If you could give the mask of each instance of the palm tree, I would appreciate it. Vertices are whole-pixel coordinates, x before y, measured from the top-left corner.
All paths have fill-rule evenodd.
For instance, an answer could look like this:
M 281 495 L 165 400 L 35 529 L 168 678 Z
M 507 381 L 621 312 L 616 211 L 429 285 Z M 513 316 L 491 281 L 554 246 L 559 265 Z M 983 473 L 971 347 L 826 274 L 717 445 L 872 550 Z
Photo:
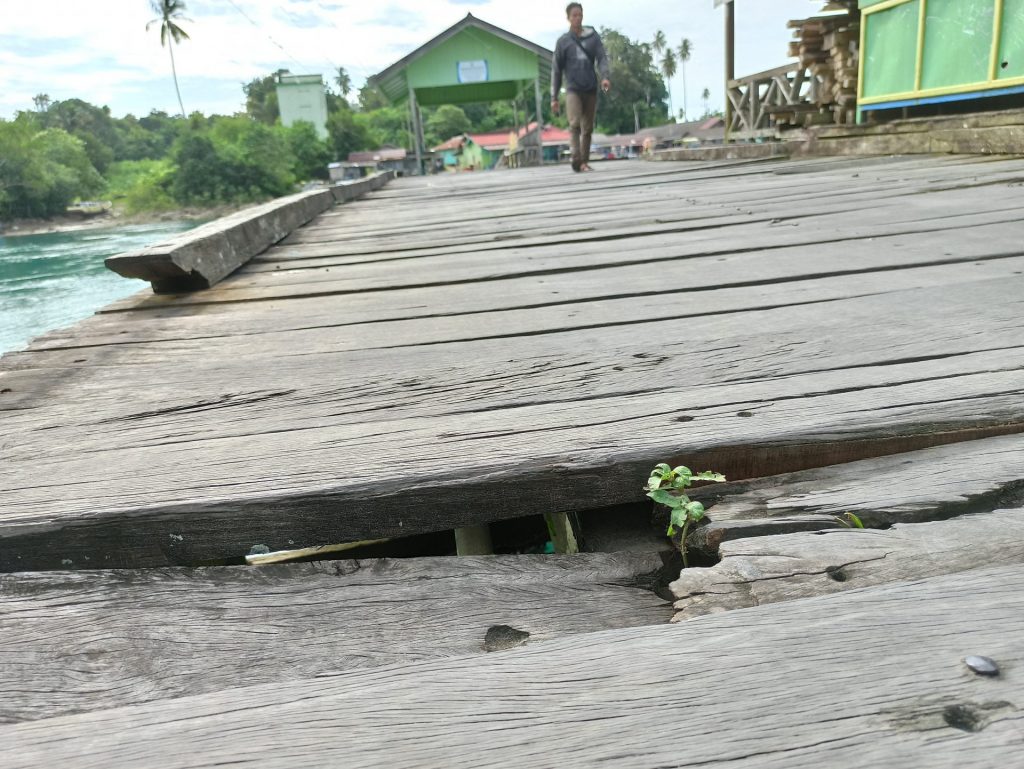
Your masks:
M 662 30 L 658 30 L 655 35 L 651 45 L 656 57 L 661 55 L 662 51 L 666 50 L 667 44 L 667 38 Z
M 673 114 L 671 96 L 671 78 L 676 74 L 677 68 L 677 60 L 673 51 L 670 47 L 665 52 L 661 62 L 661 73 L 666 77 L 668 94 L 669 108 L 668 112 L 670 116 Z
M 189 35 L 179 26 L 178 21 L 192 21 L 183 15 L 186 9 L 183 0 L 150 0 L 151 9 L 160 16 L 148 22 L 146 26 L 147 32 L 153 24 L 160 23 L 160 36 L 161 46 L 167 45 L 170 55 L 172 74 L 182 116 L 186 117 L 180 92 L 173 53 L 173 43 L 179 43 L 183 39 L 189 39 Z
M 351 90 L 351 78 L 344 67 L 338 67 L 336 76 L 334 79 L 343 97 L 347 97 Z
M 709 108 L 710 91 L 706 86 L 702 92 L 701 97 L 703 101 L 703 114 L 706 118 L 708 116 L 710 111 Z
M 691 58 L 693 47 L 692 43 L 688 38 L 684 38 L 677 49 L 683 80 L 684 108 L 683 108 L 684 114 L 688 115 L 688 107 L 686 81 L 685 66 L 687 61 Z

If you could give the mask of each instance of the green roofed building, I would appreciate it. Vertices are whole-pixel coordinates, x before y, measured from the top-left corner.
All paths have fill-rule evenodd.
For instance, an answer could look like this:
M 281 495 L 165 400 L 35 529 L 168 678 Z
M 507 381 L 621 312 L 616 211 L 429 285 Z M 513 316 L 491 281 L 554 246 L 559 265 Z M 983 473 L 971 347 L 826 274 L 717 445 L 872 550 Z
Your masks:
M 468 14 L 465 18 L 378 74 L 369 78 L 368 83 L 378 89 L 392 104 L 409 103 L 413 121 L 417 160 L 422 166 L 423 148 L 423 128 L 418 107 L 518 99 L 532 94 L 537 115 L 541 114 L 542 92 L 546 93 L 550 76 L 552 51 Z

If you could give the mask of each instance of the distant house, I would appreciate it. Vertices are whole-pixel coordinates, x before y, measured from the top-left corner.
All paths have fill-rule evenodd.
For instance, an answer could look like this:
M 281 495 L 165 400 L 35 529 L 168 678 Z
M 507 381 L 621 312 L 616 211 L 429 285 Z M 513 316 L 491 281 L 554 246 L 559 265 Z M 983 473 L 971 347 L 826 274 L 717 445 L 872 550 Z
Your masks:
M 594 136 L 593 145 L 595 152 L 610 158 L 640 157 L 644 151 L 685 146 L 698 146 L 723 143 L 725 138 L 725 123 L 722 117 L 712 117 L 697 121 L 675 123 L 644 129 L 636 133 L 610 136 Z
M 545 124 L 541 132 L 542 163 L 557 163 L 568 155 L 570 144 L 570 134 L 568 130 Z M 536 140 L 537 122 L 532 122 L 526 127 L 520 130 L 518 140 L 519 147 L 525 147 L 536 146 Z
M 488 169 L 509 165 L 524 165 L 509 158 L 517 155 L 518 151 L 536 145 L 536 121 L 518 131 L 510 130 L 480 134 L 466 134 L 458 135 L 430 149 L 447 169 L 471 170 Z M 551 126 L 544 126 L 541 136 L 543 162 L 558 162 L 569 147 L 569 131 Z
M 412 175 L 416 172 L 416 164 L 415 157 L 411 157 L 405 148 L 384 147 L 374 150 L 349 153 L 348 162 L 362 166 L 370 166 L 380 171 L 394 171 L 397 176 Z
M 458 135 L 435 147 L 431 148 L 432 152 L 441 157 L 446 168 L 457 168 L 461 170 L 472 170 L 491 169 L 501 164 L 508 150 L 515 133 L 508 131 L 479 134 L 466 134 Z
M 277 77 L 276 89 L 282 125 L 290 126 L 299 121 L 312 123 L 320 139 L 328 139 L 327 124 L 327 110 L 325 86 L 321 75 L 294 75 L 282 71 Z
M 361 178 L 371 173 L 375 170 L 375 165 L 371 164 L 364 164 L 348 162 L 333 162 L 328 165 L 329 179 L 332 183 L 344 181 L 348 181 Z

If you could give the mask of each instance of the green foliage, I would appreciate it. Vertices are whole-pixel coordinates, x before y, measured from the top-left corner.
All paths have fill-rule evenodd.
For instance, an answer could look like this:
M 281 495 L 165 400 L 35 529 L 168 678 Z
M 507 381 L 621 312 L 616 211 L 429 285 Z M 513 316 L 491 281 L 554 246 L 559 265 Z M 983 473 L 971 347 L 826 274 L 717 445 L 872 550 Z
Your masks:
M 667 463 L 658 464 L 652 471 L 645 487 L 646 495 L 656 503 L 668 506 L 670 513 L 670 521 L 667 532 L 668 537 L 674 536 L 677 529 L 681 529 L 681 549 L 684 565 L 688 566 L 686 546 L 686 538 L 690 525 L 701 520 L 705 514 L 704 505 L 697 501 L 691 501 L 683 491 L 696 481 L 725 482 L 725 476 L 719 473 L 706 471 L 695 474 L 685 466 L 670 467 Z
M 38 112 L 38 119 L 43 128 L 58 128 L 76 137 L 81 141 L 90 160 L 95 169 L 102 173 L 114 159 L 120 147 L 120 137 L 108 108 L 100 108 L 79 99 L 74 98 L 51 103 L 44 112 Z
M 364 85 L 359 91 L 358 96 L 358 103 L 360 110 L 366 112 L 391 107 L 390 103 L 384 95 L 378 90 L 368 85 Z
M 861 529 L 865 528 L 861 519 L 852 512 L 846 512 L 841 516 L 835 516 L 834 519 L 841 525 L 847 528 L 857 528 Z
M 103 197 L 111 200 L 123 207 L 127 214 L 171 210 L 177 206 L 169 191 L 173 178 L 173 167 L 169 159 L 154 160 L 150 159 L 117 161 L 108 170 Z
M 269 125 L 277 124 L 280 116 L 278 97 L 276 87 L 276 79 L 279 72 L 260 78 L 255 78 L 242 86 L 246 99 L 246 113 L 256 121 Z
M 285 132 L 241 117 L 215 119 L 208 128 L 195 120 L 190 132 L 179 140 L 172 154 L 175 168 L 170 190 L 173 198 L 180 203 L 193 205 L 220 202 L 247 202 L 285 194 L 292 191 L 295 180 L 293 172 L 294 159 L 289 149 Z
M 86 198 L 94 195 L 103 187 L 103 180 L 90 161 L 82 141 L 62 129 L 54 128 L 40 130 L 36 120 L 24 113 L 13 122 L 0 121 L 0 215 L 14 217 L 46 217 L 61 213 L 75 198 Z
M 408 149 L 412 148 L 408 125 L 408 115 L 406 110 L 396 107 L 387 107 L 362 114 L 370 135 L 372 143 L 377 147 L 386 145 Z
M 338 67 L 334 79 L 334 84 L 338 87 L 340 95 L 344 98 L 347 98 L 352 89 L 351 78 L 344 67 Z
M 373 149 L 375 144 L 374 137 L 370 129 L 366 115 L 347 110 L 340 110 L 328 116 L 327 125 L 330 144 L 336 158 L 343 161 L 353 152 Z
M 299 121 L 288 128 L 284 128 L 285 137 L 292 159 L 291 171 L 294 177 L 300 180 L 321 179 L 328 179 L 328 166 L 332 158 L 332 152 L 327 143 L 319 138 L 313 125 L 305 121 Z
M 428 146 L 435 146 L 455 136 L 469 132 L 473 126 L 463 109 L 454 105 L 441 105 L 431 114 L 425 125 L 425 136 Z
M 668 91 L 652 56 L 651 46 L 631 40 L 617 31 L 602 28 L 600 32 L 610 63 L 612 90 L 607 94 L 600 94 L 601 103 L 597 112 L 598 128 L 601 132 L 611 134 L 633 132 L 637 121 L 641 128 L 664 124 L 668 118 L 666 100 Z
M 463 105 L 463 110 L 471 124 L 470 133 L 489 133 L 509 129 L 515 125 L 516 117 L 511 102 L 505 101 L 497 101 L 497 102 Z M 521 109 L 518 116 L 520 123 L 525 119 Z M 441 141 L 448 140 L 453 134 L 441 138 Z M 546 104 L 547 100 L 542 101 Z

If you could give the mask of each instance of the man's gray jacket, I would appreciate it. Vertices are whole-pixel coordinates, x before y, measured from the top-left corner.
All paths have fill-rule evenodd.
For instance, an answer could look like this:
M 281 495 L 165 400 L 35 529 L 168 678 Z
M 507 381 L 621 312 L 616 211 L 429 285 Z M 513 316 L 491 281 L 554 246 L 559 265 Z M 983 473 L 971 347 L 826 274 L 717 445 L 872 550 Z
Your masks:
M 599 83 L 594 70 L 595 63 L 598 68 L 602 79 L 609 79 L 609 65 L 606 53 L 598 33 L 593 28 L 584 27 L 580 36 L 576 37 L 571 31 L 564 34 L 557 40 L 552 59 L 552 100 L 557 100 L 564 78 L 566 90 L 579 93 L 596 92 Z

